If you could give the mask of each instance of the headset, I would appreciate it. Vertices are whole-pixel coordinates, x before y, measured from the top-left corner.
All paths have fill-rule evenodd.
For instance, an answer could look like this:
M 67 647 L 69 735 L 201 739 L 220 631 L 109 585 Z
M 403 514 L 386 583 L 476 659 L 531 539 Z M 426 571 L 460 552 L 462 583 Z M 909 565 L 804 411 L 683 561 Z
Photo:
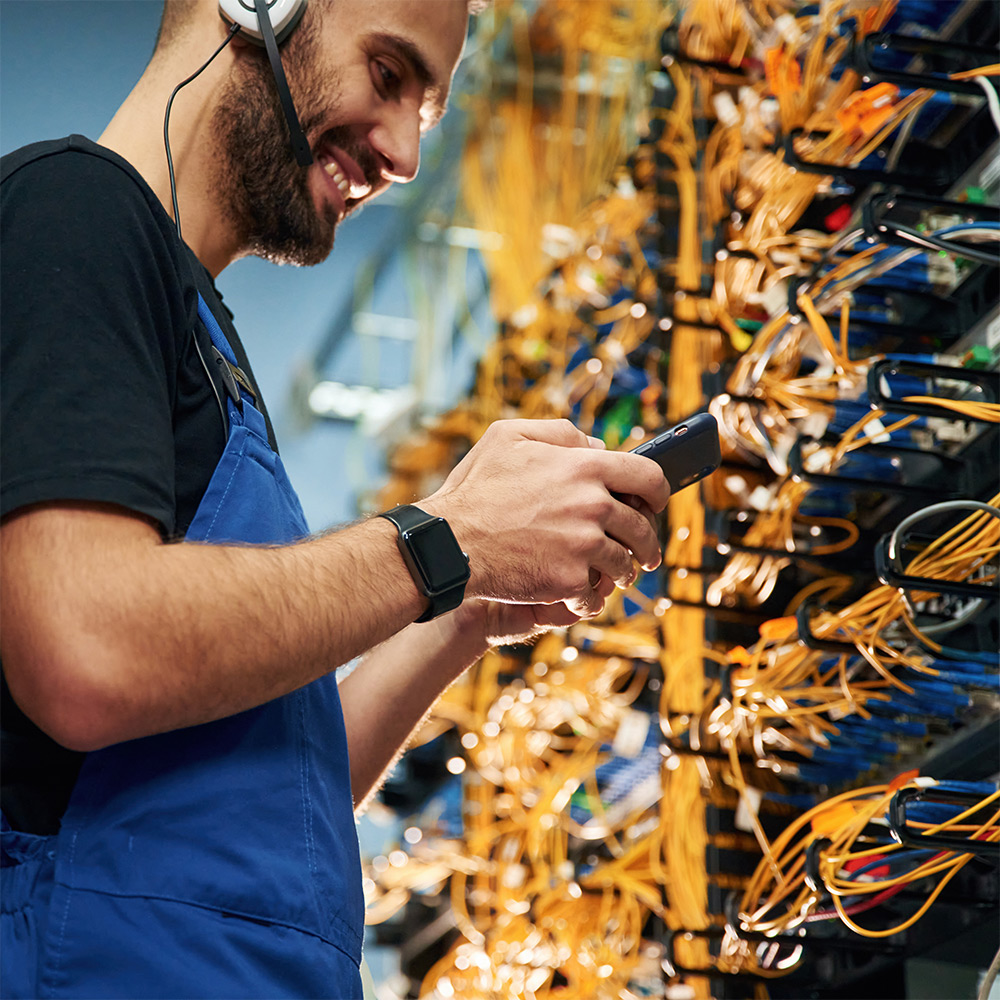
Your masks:
M 304 168 L 313 163 L 312 153 L 299 121 L 289 89 L 277 46 L 287 39 L 298 24 L 306 8 L 307 0 L 219 0 L 219 14 L 231 26 L 225 38 L 201 67 L 174 88 L 166 104 L 163 130 L 174 217 L 178 238 L 182 239 L 180 217 L 169 137 L 169 122 L 172 103 L 178 92 L 202 73 L 239 32 L 250 41 L 263 46 L 267 53 L 289 133 L 290 144 L 298 164 Z M 228 421 L 226 410 L 195 335 L 194 346 L 214 394 L 222 419 L 224 435 L 228 435 Z M 213 345 L 213 351 L 225 364 L 225 360 Z
M 302 131 L 286 80 L 278 49 L 298 24 L 306 7 L 306 0 L 219 0 L 219 12 L 224 21 L 237 26 L 242 36 L 266 49 L 289 132 L 292 149 L 300 166 L 307 167 L 313 162 L 310 147 Z
M 297 162 L 303 168 L 313 164 L 312 153 L 299 121 L 289 89 L 277 45 L 287 39 L 299 22 L 306 7 L 306 0 L 219 0 L 219 14 L 231 27 L 223 41 L 201 67 L 175 87 L 167 102 L 164 118 L 164 141 L 177 233 L 181 235 L 180 219 L 169 139 L 169 120 L 172 104 L 178 92 L 202 73 L 239 32 L 253 43 L 263 46 L 267 52 L 280 102 L 289 132 L 289 140 Z

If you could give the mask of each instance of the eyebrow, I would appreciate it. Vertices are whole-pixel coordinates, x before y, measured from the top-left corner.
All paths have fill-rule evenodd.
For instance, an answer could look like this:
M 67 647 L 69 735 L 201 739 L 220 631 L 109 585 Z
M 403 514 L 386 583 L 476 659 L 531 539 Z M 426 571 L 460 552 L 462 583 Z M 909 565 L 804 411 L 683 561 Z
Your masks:
M 372 36 L 375 41 L 394 50 L 396 54 L 408 63 L 425 92 L 425 104 L 430 103 L 430 111 L 428 115 L 428 128 L 436 125 L 444 115 L 447 105 L 448 86 L 442 84 L 433 71 L 421 50 L 409 39 L 395 34 L 379 32 Z

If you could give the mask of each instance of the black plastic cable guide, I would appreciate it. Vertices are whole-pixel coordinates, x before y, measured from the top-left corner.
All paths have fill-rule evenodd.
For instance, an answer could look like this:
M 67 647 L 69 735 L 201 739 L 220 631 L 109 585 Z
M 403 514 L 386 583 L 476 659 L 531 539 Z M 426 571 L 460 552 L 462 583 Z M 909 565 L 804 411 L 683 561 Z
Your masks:
M 799 291 L 805 286 L 811 283 L 811 276 L 799 276 L 788 279 L 787 307 L 789 314 L 796 317 L 803 318 L 804 314 L 797 301 Z
M 885 215 L 893 212 L 910 216 L 909 222 L 916 223 L 920 214 L 931 210 L 940 215 L 955 215 L 971 224 L 977 222 L 997 222 L 999 210 L 996 206 L 974 202 L 958 202 L 935 196 L 913 192 L 900 188 L 892 188 L 887 190 L 873 191 L 860 202 L 860 219 L 863 235 L 876 238 L 883 235 L 882 226 L 891 224 L 893 220 L 886 220 Z
M 833 843 L 829 838 L 815 838 L 808 843 L 805 851 L 803 877 L 810 889 L 819 893 L 825 892 L 825 885 L 819 871 L 819 852 Z
M 734 66 L 724 60 L 709 60 L 699 59 L 689 55 L 685 52 L 680 42 L 678 28 L 674 25 L 668 25 L 661 34 L 660 43 L 660 51 L 663 58 L 671 58 L 680 63 L 737 75 L 743 77 L 746 71 L 740 66 Z
M 924 88 L 939 91 L 983 97 L 983 92 L 973 80 L 952 80 L 949 75 L 997 62 L 995 48 L 911 35 L 885 32 L 877 32 L 853 39 L 848 52 L 848 59 L 865 81 L 886 81 L 908 89 Z M 878 53 L 891 51 L 921 58 L 940 67 L 939 73 L 895 69 L 878 65 L 873 57 Z
M 747 609 L 709 604 L 706 600 L 697 601 L 666 595 L 665 599 L 672 605 L 697 609 L 706 613 L 710 617 L 736 624 L 746 624 L 754 627 L 775 616 L 772 614 L 759 614 Z M 666 582 L 666 576 L 662 574 L 660 578 Z
M 806 847 L 803 877 L 807 884 L 813 891 L 822 893 L 827 891 L 819 870 L 820 852 L 832 844 L 829 838 L 818 838 L 811 841 Z M 874 845 L 888 846 L 894 844 L 894 840 L 889 834 L 884 826 L 868 823 L 859 835 Z M 886 863 L 892 860 L 890 855 Z
M 795 613 L 798 637 L 800 641 L 810 649 L 842 655 L 854 656 L 858 654 L 857 647 L 852 643 L 839 640 L 826 639 L 818 637 L 812 632 L 810 612 L 814 610 L 824 611 L 829 609 L 820 608 L 817 599 L 810 597 L 802 601 Z
M 937 381 L 956 383 L 961 386 L 974 387 L 980 391 L 978 398 L 961 395 L 943 395 L 939 398 L 957 401 L 995 403 L 1000 402 L 1000 373 L 917 361 L 884 359 L 874 363 L 867 372 L 867 392 L 873 409 L 881 409 L 893 412 L 956 420 L 989 423 L 994 421 L 960 413 L 942 405 L 924 402 L 907 402 L 892 395 L 887 377 L 897 375 L 925 379 L 932 383 L 924 394 L 932 397 L 943 391 L 933 389 L 933 383 Z
M 805 865 L 803 875 L 806 882 L 814 891 L 825 892 L 826 890 L 819 873 L 818 865 L 820 852 L 831 843 L 828 839 L 811 842 L 807 847 Z M 866 840 L 871 841 L 873 845 L 894 846 L 901 841 L 890 835 L 890 829 L 872 824 L 867 824 L 861 834 Z M 926 892 L 917 887 L 900 889 L 895 898 L 901 902 L 914 898 L 922 900 L 926 899 Z M 893 860 L 893 854 L 887 854 L 884 861 L 888 866 Z M 920 847 L 929 847 L 926 841 Z M 987 844 L 984 846 L 995 847 L 999 845 Z M 961 841 L 966 845 L 969 841 Z M 964 853 L 973 853 L 966 850 Z M 900 951 L 906 950 L 900 947 Z
M 679 962 L 676 956 L 675 941 L 701 938 L 709 944 L 710 955 L 717 956 L 719 944 L 728 931 L 745 941 L 773 945 L 792 951 L 798 947 L 809 957 L 828 952 L 866 952 L 890 955 L 902 954 L 904 949 L 898 945 L 887 944 L 883 941 L 859 938 L 855 935 L 820 937 L 815 935 L 793 933 L 775 934 L 743 929 L 738 922 L 727 922 L 726 927 L 714 924 L 702 929 L 678 929 L 668 932 L 664 939 L 663 969 L 670 976 L 681 974 L 718 976 L 729 982 L 755 983 L 763 981 L 773 985 L 775 979 L 747 972 L 727 973 L 717 967 L 688 967 Z
M 711 546 L 715 552 L 723 555 L 728 555 L 729 551 L 740 553 L 773 557 L 798 562 L 802 558 L 808 556 L 808 552 L 796 551 L 789 551 L 781 549 L 747 545 L 737 541 L 720 539 L 716 535 L 714 541 L 710 538 L 706 539 L 706 545 Z M 719 546 L 724 546 L 728 551 L 719 553 Z
M 941 343 L 950 343 L 963 336 L 977 323 L 984 313 L 978 298 L 990 292 L 979 287 L 985 283 L 977 279 L 982 275 L 987 278 L 991 272 L 990 268 L 976 269 L 962 284 L 946 295 L 914 288 L 893 287 L 891 271 L 869 284 L 864 291 L 876 291 L 882 294 L 885 304 L 899 318 L 892 321 L 884 321 L 854 315 L 850 316 L 850 330 L 866 330 L 872 333 L 899 338 L 901 344 L 908 345 L 925 340 L 939 339 Z M 918 350 L 914 353 L 932 353 Z M 915 350 L 907 346 L 904 350 Z
M 696 749 L 687 744 L 670 739 L 665 739 L 663 746 L 670 752 L 666 756 L 675 755 L 685 757 L 701 757 L 706 759 L 729 762 L 731 758 L 727 752 L 702 748 Z
M 678 319 L 671 314 L 666 313 L 659 317 L 670 321 L 668 326 L 665 330 L 661 330 L 662 333 L 670 333 L 678 327 L 692 328 L 696 330 L 716 333 L 723 337 L 727 337 L 727 334 L 720 327 L 700 321 L 691 321 Z
M 680 962 L 677 957 L 675 944 L 677 940 L 689 941 L 695 938 L 702 938 L 708 942 L 710 950 L 713 943 L 717 946 L 726 933 L 726 928 L 714 924 L 706 928 L 695 930 L 687 929 L 667 930 L 663 940 L 664 953 L 660 963 L 665 974 L 671 978 L 681 975 L 706 975 L 722 977 L 728 983 L 736 982 L 749 984 L 773 982 L 771 978 L 751 973 L 741 972 L 737 973 L 725 972 L 716 966 L 691 967 Z M 803 939 L 796 939 L 797 944 Z
M 982 599 L 996 602 L 1000 597 L 1000 584 L 978 584 L 965 581 L 946 580 L 937 578 L 910 575 L 903 572 L 893 560 L 889 551 L 891 535 L 886 534 L 875 545 L 875 571 L 881 583 L 903 591 L 919 591 L 939 594 L 945 596 Z
M 741 537 L 734 540 L 731 536 L 724 537 L 714 530 L 706 537 L 705 546 L 711 552 L 725 556 L 730 552 L 751 554 L 787 560 L 799 566 L 805 563 L 814 563 L 818 559 L 822 559 L 828 566 L 838 561 L 834 557 L 843 553 L 830 553 L 815 555 L 808 545 L 800 545 L 798 541 L 792 551 L 782 548 L 773 548 L 756 545 L 746 545 Z M 853 549 L 857 546 L 851 546 L 852 553 L 850 557 L 851 565 L 857 566 L 858 561 Z M 821 547 L 832 544 L 830 540 L 817 540 L 816 546 Z
M 849 325 L 873 328 L 904 330 L 911 336 L 915 333 L 932 333 L 953 337 L 964 335 L 972 324 L 956 316 L 961 307 L 959 296 L 955 293 L 943 294 L 930 288 L 900 287 L 894 280 L 894 272 L 890 270 L 866 283 L 862 290 L 880 295 L 886 307 L 899 317 L 895 322 L 889 322 L 851 316 Z
M 702 273 L 698 289 L 678 289 L 675 275 L 667 274 L 662 268 L 655 273 L 657 286 L 663 293 L 670 294 L 679 291 L 684 292 L 684 294 L 707 298 L 711 296 L 714 283 L 714 276 L 710 273 Z M 722 332 L 717 326 L 707 325 L 697 321 L 690 322 L 685 321 L 683 325 L 688 325 L 698 328 Z M 675 324 L 681 322 L 675 320 Z
M 864 235 L 881 243 L 910 248 L 916 246 L 933 254 L 942 250 L 956 256 L 1000 267 L 1000 253 L 957 240 L 941 240 L 930 234 L 922 233 L 904 223 L 886 218 L 887 212 L 909 209 L 914 216 L 921 211 L 935 209 L 938 213 L 955 215 L 973 224 L 977 222 L 996 222 L 998 211 L 996 207 L 984 204 L 950 201 L 933 197 L 893 190 L 874 193 L 863 201 L 861 207 L 861 224 Z
M 663 733 L 663 740 L 662 744 L 664 756 L 676 755 L 686 757 L 697 757 L 727 763 L 732 759 L 727 750 L 709 749 L 703 746 L 693 747 L 690 742 L 691 733 L 690 729 L 677 736 L 670 737 Z M 797 763 L 803 761 L 802 757 L 792 751 L 776 751 L 772 752 L 772 757 L 786 763 Z M 747 765 L 751 773 L 756 767 L 758 759 L 752 752 L 741 752 L 737 755 L 741 762 Z M 722 682 L 724 690 L 729 682 L 729 672 L 732 668 L 721 667 L 725 674 L 725 678 Z M 732 697 L 731 684 L 727 690 L 720 692 L 720 697 Z M 760 807 L 762 811 L 766 811 L 769 805 L 766 801 Z M 700 727 L 698 733 L 698 744 L 703 743 Z M 716 739 L 710 736 L 703 741 Z M 677 711 L 676 715 L 685 714 Z
M 832 176 L 856 189 L 860 189 L 872 184 L 896 185 L 930 191 L 944 190 L 951 186 L 956 179 L 949 171 L 927 169 L 926 164 L 922 170 L 907 171 L 898 169 L 891 171 L 866 167 L 856 167 L 825 161 L 808 160 L 799 155 L 795 147 L 796 141 L 802 138 L 825 139 L 829 133 L 824 131 L 809 131 L 800 127 L 791 130 L 780 142 L 785 161 L 791 167 L 809 173 Z
M 946 294 L 910 287 L 896 287 L 891 270 L 869 282 L 864 291 L 880 293 L 886 304 L 899 318 L 883 321 L 851 315 L 850 326 L 901 337 L 904 343 L 912 342 L 914 335 L 931 335 L 950 341 L 963 336 L 983 317 L 996 300 L 996 268 L 973 268 L 955 289 Z M 801 316 L 796 299 L 799 289 L 812 287 L 824 272 L 836 264 L 835 256 L 845 248 L 841 247 L 832 251 L 828 250 L 805 277 L 797 279 L 789 295 L 789 309 Z M 865 237 L 865 230 L 859 226 L 855 232 L 858 239 Z M 961 255 L 958 243 L 951 248 L 957 255 Z
M 897 790 L 890 801 L 888 813 L 888 820 L 891 833 L 900 844 L 917 848 L 949 851 L 957 853 L 971 854 L 996 864 L 1000 864 L 1000 843 L 939 834 L 928 834 L 913 830 L 908 825 L 906 813 L 907 803 L 912 801 L 931 800 L 970 807 L 980 801 L 982 796 L 972 792 L 965 792 L 937 787 L 925 788 L 910 787 Z M 975 822 L 974 816 L 965 822 Z
M 864 450 L 867 456 L 885 456 L 895 460 L 901 473 L 911 472 L 912 478 L 917 478 L 917 469 L 907 469 L 907 464 L 937 462 L 938 468 L 931 474 L 926 468 L 918 473 L 923 485 L 908 481 L 892 482 L 834 472 L 827 473 L 811 472 L 804 468 L 802 449 L 805 444 L 817 440 L 801 433 L 792 445 L 788 457 L 788 466 L 793 478 L 812 484 L 897 496 L 945 500 L 968 496 L 969 475 L 964 459 L 938 451 L 892 444 L 867 444 Z M 934 480 L 935 485 L 925 485 L 928 479 Z M 946 488 L 939 483 L 949 483 Z

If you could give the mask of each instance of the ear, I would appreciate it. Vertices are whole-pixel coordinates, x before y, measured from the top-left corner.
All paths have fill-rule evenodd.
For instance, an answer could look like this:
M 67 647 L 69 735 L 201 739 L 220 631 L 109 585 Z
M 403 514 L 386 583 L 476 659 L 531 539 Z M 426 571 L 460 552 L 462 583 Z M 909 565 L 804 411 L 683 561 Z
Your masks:
M 233 38 L 230 44 L 230 48 L 235 51 L 238 50 L 244 50 L 255 49 L 260 50 L 260 46 L 255 44 L 244 36 L 242 32 L 238 32 Z

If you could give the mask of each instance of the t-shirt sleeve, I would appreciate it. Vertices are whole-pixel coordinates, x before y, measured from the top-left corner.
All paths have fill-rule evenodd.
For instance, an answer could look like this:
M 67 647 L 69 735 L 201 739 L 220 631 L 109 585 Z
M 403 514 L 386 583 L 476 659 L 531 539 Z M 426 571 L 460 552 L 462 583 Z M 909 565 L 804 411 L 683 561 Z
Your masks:
M 193 322 L 194 303 L 185 295 L 176 243 L 139 184 L 116 164 L 84 152 L 64 152 L 27 163 L 5 180 L 2 189 L 2 323 L 0 327 L 0 496 L 3 516 L 27 504 L 63 500 L 112 502 L 156 519 L 167 536 L 175 530 L 173 412 L 178 344 Z

